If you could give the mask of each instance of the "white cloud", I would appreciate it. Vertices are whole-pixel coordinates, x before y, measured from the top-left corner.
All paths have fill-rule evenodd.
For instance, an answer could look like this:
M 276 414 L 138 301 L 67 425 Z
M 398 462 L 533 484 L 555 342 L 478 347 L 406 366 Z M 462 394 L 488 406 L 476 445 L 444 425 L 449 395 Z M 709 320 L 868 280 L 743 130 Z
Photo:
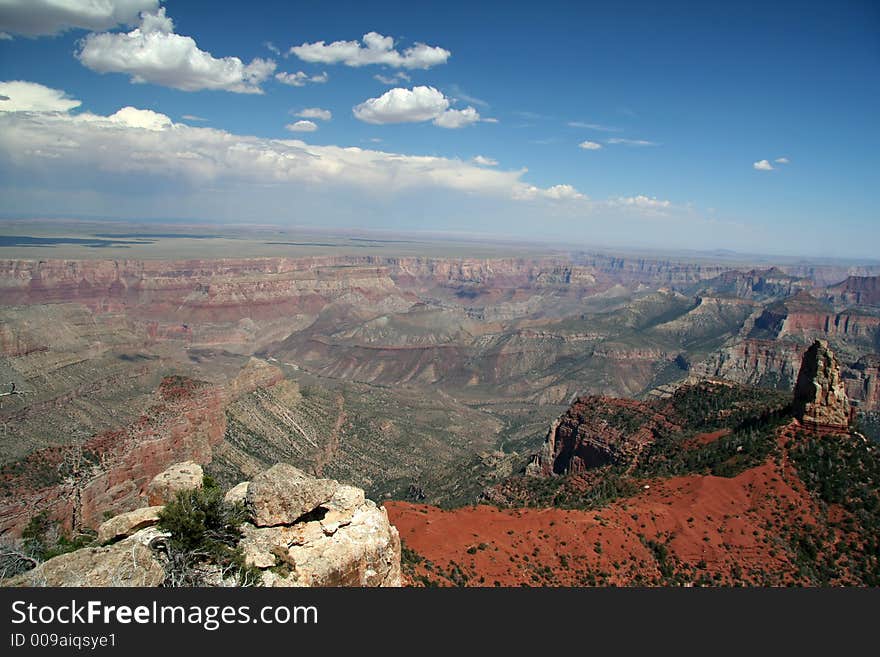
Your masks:
M 175 34 L 173 21 L 165 15 L 164 7 L 153 14 L 142 14 L 140 26 L 127 33 L 91 33 L 84 38 L 76 55 L 85 66 L 100 73 L 115 72 L 129 74 L 135 83 L 147 82 L 186 91 L 211 90 L 223 90 L 238 93 L 263 93 L 259 85 L 272 74 L 276 66 L 275 61 L 256 58 L 246 65 L 237 57 L 214 58 L 210 53 L 200 50 L 193 38 Z
M 768 160 L 764 159 L 764 160 L 757 161 L 753 163 L 753 169 L 761 171 L 767 171 L 774 170 L 774 168 Z
M 353 67 L 357 67 L 374 64 L 381 64 L 396 68 L 417 69 L 427 69 L 435 65 L 444 64 L 451 55 L 451 51 L 438 47 L 418 43 L 402 52 L 396 51 L 393 38 L 372 31 L 363 36 L 362 43 L 357 41 L 338 41 L 327 44 L 322 41 L 291 47 L 289 53 L 295 55 L 304 61 L 315 63 L 334 64 L 340 63 Z
M 278 81 L 291 86 L 302 87 L 309 83 L 326 83 L 329 78 L 328 74 L 324 72 L 318 75 L 310 76 L 304 72 L 300 71 L 295 73 L 279 72 L 274 76 Z
M 495 124 L 499 123 L 499 119 L 492 117 L 488 117 L 486 118 L 481 118 L 481 122 Z
M 11 40 L 13 39 L 12 35 L 9 34 L 5 32 L 0 32 L 0 40 Z
M 57 34 L 73 28 L 80 28 L 93 31 L 110 29 L 120 24 L 133 25 L 137 23 L 140 12 L 155 12 L 159 6 L 159 0 L 0 0 L 0 30 L 16 34 L 33 37 Z
M 580 149 L 591 150 L 598 150 L 602 149 L 602 145 L 599 143 L 587 140 L 582 142 L 578 145 Z
M 387 85 L 394 85 L 403 82 L 410 82 L 411 80 L 410 76 L 406 73 L 402 71 L 399 71 L 390 76 L 386 76 L 381 74 L 377 74 L 372 77 L 378 81 Z
M 306 120 L 301 120 L 294 123 L 286 125 L 285 128 L 293 132 L 313 132 L 319 129 L 318 128 L 317 124 L 312 121 Z
M 478 165 L 483 166 L 496 166 L 500 163 L 493 158 L 485 157 L 481 155 L 478 155 L 473 158 L 473 162 Z
M 153 131 L 162 131 L 172 127 L 173 124 L 170 118 L 163 114 L 148 110 L 139 109 L 129 106 L 122 108 L 112 115 L 108 117 L 108 121 L 130 128 L 134 128 Z
M 411 123 L 431 120 L 437 126 L 449 129 L 457 129 L 471 125 L 479 121 L 497 122 L 493 119 L 482 119 L 476 109 L 470 106 L 462 110 L 450 108 L 450 100 L 441 92 L 434 87 L 417 86 L 412 89 L 398 88 L 391 89 L 377 98 L 371 98 L 353 108 L 353 115 L 361 121 L 374 124 Z
M 533 186 L 526 186 L 516 190 L 514 198 L 521 200 L 530 200 L 541 199 L 557 201 L 585 201 L 590 200 L 585 195 L 577 191 L 573 186 L 566 184 L 559 184 L 543 189 Z
M 618 206 L 642 209 L 645 210 L 662 210 L 671 208 L 672 204 L 670 201 L 657 199 L 656 197 L 650 197 L 643 195 L 639 195 L 632 197 L 618 197 L 609 199 L 608 204 L 614 206 Z
M 306 119 L 316 119 L 326 121 L 332 120 L 332 111 L 320 108 L 306 108 L 294 114 L 295 116 Z
M 480 120 L 480 116 L 474 107 L 469 106 L 462 110 L 448 109 L 433 120 L 434 125 L 449 129 L 456 129 L 468 126 Z
M 81 101 L 69 98 L 63 91 L 52 89 L 36 83 L 24 81 L 9 81 L 0 83 L 0 112 L 30 111 L 35 112 L 66 112 L 81 105 Z
M 786 157 L 779 157 L 774 160 L 775 163 L 782 164 L 786 164 L 790 163 L 790 159 Z
M 174 123 L 167 116 L 148 110 L 126 107 L 107 117 L 88 113 L 9 111 L 0 113 L 0 171 L 8 171 L 10 166 L 17 172 L 36 170 L 52 173 L 45 167 L 58 166 L 54 173 L 73 181 L 80 172 L 86 180 L 96 172 L 135 176 L 140 186 L 149 178 L 172 180 L 177 184 L 191 183 L 195 190 L 215 182 L 262 186 L 279 185 L 294 195 L 297 189 L 318 189 L 322 186 L 344 186 L 370 193 L 397 194 L 411 190 L 432 189 L 509 200 L 583 201 L 585 197 L 569 185 L 557 185 L 543 189 L 521 181 L 526 170 L 502 171 L 451 158 L 411 155 L 352 147 L 310 145 L 297 139 L 269 139 L 235 134 L 222 130 Z M 22 89 L 14 87 L 6 91 L 14 108 L 25 106 Z M 51 98 L 65 98 L 61 91 L 49 90 Z
M 448 99 L 434 87 L 422 86 L 416 86 L 411 90 L 403 88 L 395 88 L 388 91 L 378 98 L 371 98 L 353 108 L 354 117 L 367 123 L 376 124 L 386 124 L 429 121 L 436 118 L 448 109 L 449 105 Z
M 267 41 L 263 45 L 271 52 L 278 56 L 282 55 L 280 50 L 273 42 Z
M 185 114 L 181 117 L 183 120 L 199 122 L 204 122 L 208 121 L 208 119 L 200 116 L 189 114 Z
M 657 146 L 659 143 L 651 141 L 639 139 L 617 138 L 609 138 L 606 143 L 614 145 L 619 144 L 633 146 Z

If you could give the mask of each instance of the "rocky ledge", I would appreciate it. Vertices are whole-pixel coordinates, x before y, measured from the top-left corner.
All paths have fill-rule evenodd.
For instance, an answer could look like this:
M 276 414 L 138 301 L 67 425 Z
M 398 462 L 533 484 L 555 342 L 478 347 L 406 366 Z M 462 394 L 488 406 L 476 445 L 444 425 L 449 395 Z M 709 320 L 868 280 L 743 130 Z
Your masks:
M 280 463 L 227 491 L 224 502 L 229 505 L 244 505 L 247 519 L 238 527 L 238 550 L 250 574 L 250 584 L 285 587 L 381 586 L 392 587 L 401 586 L 401 545 L 397 529 L 390 524 L 385 510 L 366 498 L 363 490 L 328 479 L 316 479 L 289 464 Z M 146 587 L 174 584 L 167 549 L 173 535 L 160 529 L 161 512 L 178 492 L 202 487 L 192 463 L 176 464 L 157 476 L 150 488 L 150 501 L 163 504 L 136 509 L 107 519 L 98 530 L 96 544 L 48 559 L 25 572 L 0 582 L 4 586 L 123 586 Z M 233 587 L 239 579 L 211 563 L 198 564 L 204 574 L 199 584 Z

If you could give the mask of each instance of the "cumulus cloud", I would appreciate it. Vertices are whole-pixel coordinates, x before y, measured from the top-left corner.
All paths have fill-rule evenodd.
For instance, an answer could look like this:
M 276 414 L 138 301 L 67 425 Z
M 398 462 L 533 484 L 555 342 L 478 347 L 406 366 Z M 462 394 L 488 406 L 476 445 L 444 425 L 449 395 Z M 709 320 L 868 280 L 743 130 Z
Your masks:
M 302 60 L 313 63 L 334 64 L 340 63 L 353 67 L 358 67 L 374 64 L 386 65 L 395 68 L 418 69 L 427 69 L 433 66 L 446 63 L 452 53 L 444 48 L 418 43 L 402 52 L 395 49 L 394 38 L 374 32 L 369 32 L 363 36 L 362 41 L 337 41 L 327 44 L 322 41 L 290 47 L 289 53 L 295 55 Z
M 154 131 L 163 131 L 171 127 L 173 123 L 170 118 L 163 114 L 152 111 L 127 106 L 122 108 L 114 114 L 108 117 L 109 121 L 125 127 Z
M 602 145 L 596 142 L 587 140 L 582 142 L 578 145 L 580 149 L 591 150 L 598 150 L 602 149 Z
M 768 160 L 764 159 L 754 162 L 752 166 L 756 170 L 763 171 L 767 171 L 774 170 L 774 168 Z
M 617 197 L 609 200 L 607 204 L 618 206 L 636 208 L 646 210 L 662 210 L 671 208 L 672 204 L 670 201 L 657 199 L 656 197 L 650 197 L 643 195 L 638 195 L 631 197 Z
M 329 78 L 328 74 L 324 72 L 320 74 L 311 76 L 301 71 L 295 73 L 279 72 L 274 76 L 278 81 L 291 86 L 302 87 L 309 83 L 326 83 Z
M 332 120 L 332 112 L 329 110 L 321 108 L 306 108 L 294 114 L 295 116 L 306 119 L 316 119 L 326 121 Z
M 1 0 L 0 5 L 0 30 L 11 33 L 32 37 L 57 34 L 73 28 L 79 28 L 93 31 L 106 30 L 120 24 L 133 25 L 138 22 L 138 17 L 141 12 L 153 13 L 159 8 L 159 0 Z
M 417 86 L 412 89 L 400 88 L 391 89 L 377 98 L 371 98 L 353 108 L 354 116 L 364 122 L 374 124 L 414 123 L 431 120 L 437 126 L 449 129 L 462 128 L 482 120 L 476 109 L 470 106 L 461 110 L 450 107 L 450 100 L 441 92 L 434 87 Z M 486 122 L 495 122 L 493 118 Z
M 353 108 L 354 117 L 367 123 L 376 124 L 385 124 L 415 122 L 421 122 L 435 119 L 449 108 L 449 101 L 440 91 L 433 87 L 423 86 L 417 86 L 412 89 L 398 88 L 391 89 L 378 98 L 371 98 Z
M 128 74 L 135 83 L 147 82 L 186 91 L 211 90 L 223 90 L 237 93 L 262 94 L 260 86 L 274 71 L 276 64 L 273 60 L 256 58 L 246 65 L 237 57 L 214 58 L 210 53 L 200 50 L 192 38 L 174 33 L 173 20 L 166 16 L 164 7 L 152 14 L 142 14 L 140 26 L 127 33 L 91 33 L 84 38 L 75 56 L 87 67 L 101 73 L 114 72 Z
M 480 120 L 480 116 L 474 107 L 469 106 L 463 110 L 449 109 L 444 112 L 435 118 L 432 122 L 437 126 L 449 129 L 456 129 L 468 126 Z
M 403 71 L 399 71 L 390 76 L 386 76 L 381 74 L 377 74 L 372 77 L 378 81 L 387 85 L 394 85 L 403 82 L 410 82 L 411 80 L 410 76 Z
M 312 121 L 306 120 L 301 120 L 285 126 L 289 131 L 296 132 L 313 132 L 319 129 L 318 128 L 317 124 Z
M 790 159 L 786 157 L 779 157 L 774 160 L 775 163 L 782 164 L 786 164 L 790 163 Z
M 481 155 L 478 155 L 473 158 L 473 162 L 478 165 L 483 166 L 496 166 L 500 163 L 493 158 L 485 157 Z
M 36 83 L 21 80 L 0 82 L 0 112 L 16 112 L 20 111 L 43 112 L 66 112 L 80 106 L 82 101 L 69 98 L 63 91 L 52 89 Z
M 584 196 L 570 185 L 557 185 L 544 189 L 522 181 L 525 170 L 503 171 L 452 158 L 411 155 L 355 147 L 317 146 L 294 139 L 270 139 L 234 134 L 227 131 L 172 122 L 169 117 L 149 110 L 126 107 L 109 116 L 81 113 L 18 110 L 0 113 L 0 171 L 12 169 L 19 172 L 54 166 L 69 179 L 81 171 L 136 176 L 139 184 L 148 177 L 173 180 L 180 185 L 190 181 L 196 189 L 215 182 L 259 185 L 279 185 L 295 194 L 297 189 L 319 189 L 323 186 L 345 186 L 371 193 L 397 194 L 411 190 L 432 189 L 499 199 L 560 202 L 585 200 Z M 13 107 L 22 108 L 25 104 L 21 89 L 5 87 Z M 47 90 L 47 97 L 66 98 L 61 91 Z
M 558 184 L 545 189 L 539 188 L 535 186 L 525 186 L 516 190 L 514 197 L 519 200 L 527 200 L 542 199 L 556 201 L 587 201 L 588 197 L 576 190 L 573 186 L 566 184 Z
M 657 142 L 647 140 L 639 139 L 617 138 L 609 138 L 606 143 L 614 145 L 623 144 L 621 145 L 636 146 L 654 146 L 658 145 Z

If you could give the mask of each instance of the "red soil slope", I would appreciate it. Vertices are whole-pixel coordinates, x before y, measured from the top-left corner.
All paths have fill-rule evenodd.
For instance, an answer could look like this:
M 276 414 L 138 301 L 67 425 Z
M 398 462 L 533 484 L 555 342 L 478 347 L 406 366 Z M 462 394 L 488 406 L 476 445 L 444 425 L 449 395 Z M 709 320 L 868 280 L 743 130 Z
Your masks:
M 386 502 L 390 519 L 398 528 L 405 545 L 424 559 L 410 570 L 410 583 L 465 584 L 470 586 L 695 584 L 785 584 L 799 581 L 798 571 L 784 540 L 792 525 L 816 524 L 816 506 L 788 463 L 770 460 L 733 478 L 696 475 L 644 482 L 642 492 L 597 511 L 522 508 L 501 510 L 488 506 L 476 506 L 453 510 L 399 502 Z

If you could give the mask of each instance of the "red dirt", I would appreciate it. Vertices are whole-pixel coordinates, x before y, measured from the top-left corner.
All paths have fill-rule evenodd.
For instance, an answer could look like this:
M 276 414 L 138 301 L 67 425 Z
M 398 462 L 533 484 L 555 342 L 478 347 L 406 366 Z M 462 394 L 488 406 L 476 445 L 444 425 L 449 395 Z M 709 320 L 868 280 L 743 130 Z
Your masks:
M 499 509 L 483 505 L 451 510 L 401 502 L 385 502 L 391 522 L 396 525 L 406 546 L 431 562 L 430 571 L 422 561 L 411 574 L 410 583 L 419 584 L 422 576 L 446 586 L 457 581 L 451 570 L 456 563 L 471 586 L 570 585 L 599 584 L 622 585 L 664 583 L 655 553 L 645 544 L 649 539 L 666 545 L 670 559 L 697 568 L 681 581 L 686 585 L 692 583 L 730 584 L 735 582 L 782 584 L 797 581 L 797 571 L 777 539 L 794 517 L 815 523 L 815 505 L 790 467 L 769 461 L 732 478 L 694 475 L 647 482 L 641 493 L 599 510 L 521 509 Z
M 728 429 L 722 429 L 717 431 L 698 434 L 683 443 L 683 446 L 687 448 L 691 448 L 709 444 L 714 442 L 721 438 L 730 434 L 732 430 Z

